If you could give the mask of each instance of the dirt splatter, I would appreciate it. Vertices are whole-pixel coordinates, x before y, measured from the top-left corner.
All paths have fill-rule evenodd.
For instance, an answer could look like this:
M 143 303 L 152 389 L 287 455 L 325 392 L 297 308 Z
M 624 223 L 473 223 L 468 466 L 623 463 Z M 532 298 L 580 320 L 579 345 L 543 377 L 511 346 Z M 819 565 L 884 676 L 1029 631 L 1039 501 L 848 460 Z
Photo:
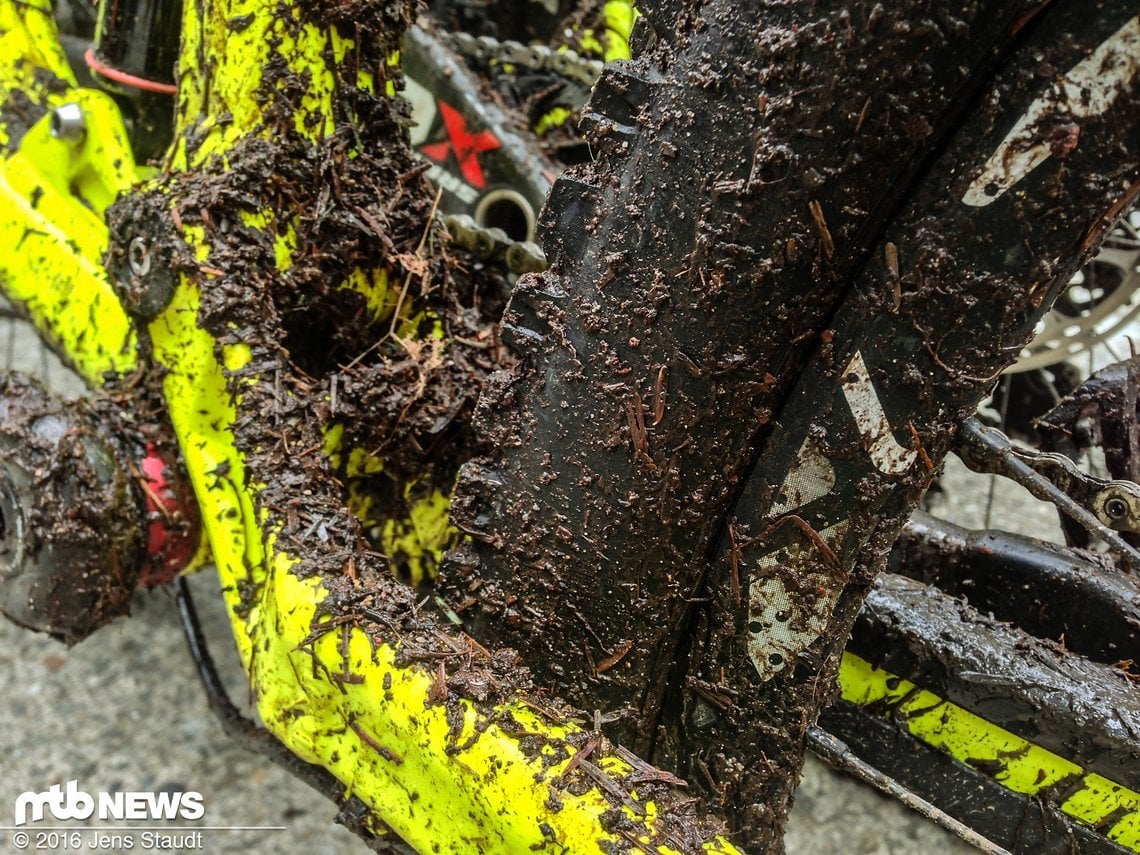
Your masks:
M 713 793 L 751 846 L 776 849 L 807 726 L 830 694 L 842 639 L 896 532 L 946 450 L 948 430 L 972 407 L 1025 336 L 1030 312 L 1065 282 L 1088 224 L 1053 215 L 1062 210 L 1098 219 L 1136 163 L 1114 143 L 1086 147 L 1089 130 L 1045 184 L 998 215 L 953 206 L 963 178 L 1000 143 L 997 105 L 1018 103 L 1036 88 L 1039 62 L 1027 51 L 987 97 L 996 62 L 1013 48 L 1012 28 L 1032 3 L 972 3 L 953 11 L 932 3 L 860 4 L 824 12 L 781 2 L 748 14 L 764 24 L 753 30 L 728 3 L 646 5 L 650 52 L 632 65 L 604 72 L 584 118 L 598 159 L 557 183 L 543 218 L 551 272 L 522 280 L 504 318 L 504 337 L 525 359 L 517 381 L 489 388 L 478 411 L 497 451 L 464 467 L 453 513 L 474 541 L 444 574 L 444 590 L 473 634 L 524 650 L 539 677 L 577 705 L 603 709 L 621 738 Z M 730 581 L 725 530 L 731 515 L 750 544 L 738 561 L 745 572 L 780 542 L 764 539 L 770 507 L 807 436 L 817 437 L 838 477 L 830 499 L 799 514 L 818 533 L 842 521 L 849 527 L 833 547 L 844 567 L 817 596 L 818 579 L 785 572 L 788 590 L 806 602 L 833 598 L 811 643 L 779 677 L 762 685 L 743 648 L 748 618 Z M 843 373 L 855 351 L 862 351 L 890 419 L 912 427 L 895 440 L 922 462 L 901 475 L 875 469 L 842 391 Z M 1018 248 L 1011 234 L 1034 222 L 1031 253 Z M 1073 36 L 1052 47 L 1059 68 L 1073 52 Z M 632 638 L 630 651 L 609 668 L 597 667 Z M 663 409 L 655 389 L 663 369 L 669 381 Z M 1080 32 L 1072 20 L 1058 16 L 1063 33 Z M 1121 141 L 1120 126 L 1096 132 Z M 920 55 L 922 61 L 899 64 L 891 57 Z M 986 237 L 983 220 L 1003 237 Z
M 399 516 L 404 487 L 414 478 L 448 491 L 459 461 L 489 449 L 469 425 L 477 396 L 487 379 L 512 364 L 492 327 L 501 284 L 490 271 L 463 268 L 430 218 L 433 195 L 407 145 L 406 110 L 398 100 L 362 92 L 339 81 L 355 79 L 348 67 L 387 68 L 388 52 L 411 17 L 411 3 L 345 4 L 302 5 L 319 26 L 349 22 L 356 46 L 340 66 L 326 56 L 339 87 L 334 131 L 315 144 L 296 134 L 292 111 L 309 81 L 276 65 L 267 72 L 261 93 L 266 124 L 274 130 L 264 138 L 252 136 L 228 152 L 227 161 L 190 176 L 173 176 L 151 196 L 123 200 L 117 213 L 119 252 L 129 252 L 132 223 L 143 222 L 156 204 L 177 232 L 192 226 L 203 229 L 210 252 L 202 261 L 171 252 L 172 265 L 202 286 L 199 325 L 216 338 L 218 350 L 239 343 L 250 352 L 246 367 L 227 372 L 227 386 L 238 413 L 232 431 L 250 482 L 266 485 L 255 492 L 258 509 L 278 532 L 275 547 L 298 559 L 292 573 L 321 578 L 330 593 L 312 627 L 313 636 L 356 628 L 399 648 L 403 663 L 422 666 L 433 678 L 432 696 L 458 722 L 461 703 L 470 703 L 508 731 L 511 724 L 488 706 L 510 697 L 569 720 L 581 714 L 538 693 L 514 651 L 488 652 L 448 631 L 413 591 L 392 577 L 390 562 L 367 543 L 360 523 L 345 506 L 352 448 L 375 457 L 388 484 L 372 492 L 382 515 Z M 691 852 L 721 827 L 668 785 L 636 777 L 620 780 L 584 763 L 564 782 L 567 789 L 599 787 L 618 809 L 635 785 L 660 795 L 658 826 L 663 839 Z M 378 313 L 368 295 L 340 287 L 358 271 L 388 271 L 387 310 Z M 327 430 L 340 429 L 341 466 L 322 454 Z M 523 749 L 537 758 L 545 746 L 518 731 Z M 282 239 L 289 243 L 292 264 L 280 266 L 276 253 Z M 249 602 L 259 593 L 248 583 L 239 592 Z M 615 849 L 628 852 L 640 845 L 632 839 Z M 192 128 L 185 142 L 198 145 Z
M 141 443 L 131 446 L 124 437 L 136 435 L 119 412 L 105 401 L 66 403 L 50 396 L 36 380 L 11 372 L 0 376 L 0 608 L 15 622 L 73 644 L 127 611 L 143 563 L 145 507 L 143 493 L 127 469 Z

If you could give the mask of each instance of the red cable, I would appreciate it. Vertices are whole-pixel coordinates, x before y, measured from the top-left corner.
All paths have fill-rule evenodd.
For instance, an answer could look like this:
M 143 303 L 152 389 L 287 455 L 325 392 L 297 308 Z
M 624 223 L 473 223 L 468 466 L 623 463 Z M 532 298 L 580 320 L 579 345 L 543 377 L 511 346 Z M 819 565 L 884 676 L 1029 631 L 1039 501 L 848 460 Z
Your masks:
M 167 84 L 135 76 L 103 64 L 96 56 L 93 48 L 88 48 L 84 56 L 86 63 L 93 72 L 106 78 L 114 83 L 146 91 L 173 96 L 177 94 L 177 85 Z

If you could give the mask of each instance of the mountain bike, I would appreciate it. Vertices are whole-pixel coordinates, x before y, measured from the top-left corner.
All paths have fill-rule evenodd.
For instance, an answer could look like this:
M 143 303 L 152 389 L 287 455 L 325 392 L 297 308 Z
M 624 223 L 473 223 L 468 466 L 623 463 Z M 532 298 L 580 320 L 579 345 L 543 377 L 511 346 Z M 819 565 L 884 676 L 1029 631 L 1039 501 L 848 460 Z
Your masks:
M 848 632 L 869 593 L 840 681 L 849 705 L 891 712 L 887 737 L 912 732 L 996 782 L 980 807 L 1015 819 L 992 834 L 1016 845 L 1026 804 L 1082 845 L 1140 847 L 1129 669 L 1085 660 L 1072 675 L 1094 700 L 1071 715 L 1077 731 L 1038 729 L 1033 718 L 1070 664 L 1053 649 L 895 576 L 871 589 L 890 548 L 956 435 L 978 467 L 1036 469 L 969 416 L 1052 301 L 1137 195 L 1134 10 L 1101 4 L 980 3 L 958 9 L 647 4 L 632 37 L 638 60 L 604 70 L 580 119 L 591 159 L 555 182 L 538 228 L 551 269 L 518 279 L 498 328 L 503 280 L 485 259 L 519 244 L 478 223 L 450 244 L 433 221 L 439 200 L 407 146 L 397 58 L 412 10 L 403 4 L 201 3 L 184 9 L 176 77 L 162 57 L 129 72 L 130 34 L 91 53 L 91 72 L 119 88 L 117 100 L 77 86 L 45 3 L 0 3 L 5 44 L 6 234 L 3 290 L 101 393 L 79 407 L 62 407 L 25 378 L 4 380 L 5 613 L 73 642 L 121 612 L 131 589 L 214 560 L 262 720 L 313 784 L 352 804 L 357 828 L 375 844 L 452 851 L 729 851 L 776 848 L 806 738 L 851 765 L 853 754 L 811 726 L 832 690 Z M 1131 489 L 1066 473 L 1070 508 L 1127 556 Z M 439 108 L 447 138 L 426 142 L 476 190 L 490 140 Z M 156 171 L 138 168 L 126 126 L 153 128 L 157 97 L 177 97 L 173 139 Z M 960 624 L 981 647 L 957 641 L 924 656 Z M 942 554 L 947 543 L 911 532 L 911 542 Z M 985 709 L 996 685 L 1017 703 Z M 460 257 L 464 241 L 483 248 L 482 260 Z M 129 23 L 162 28 L 159 16 L 135 15 Z M 231 727 L 250 729 L 217 697 Z

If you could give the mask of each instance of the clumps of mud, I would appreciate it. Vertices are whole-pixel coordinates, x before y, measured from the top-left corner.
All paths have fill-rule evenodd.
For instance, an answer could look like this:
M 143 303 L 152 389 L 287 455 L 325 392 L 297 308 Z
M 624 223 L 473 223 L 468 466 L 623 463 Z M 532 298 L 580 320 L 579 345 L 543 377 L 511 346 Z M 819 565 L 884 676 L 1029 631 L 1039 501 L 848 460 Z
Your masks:
M 380 554 L 345 501 L 350 488 L 365 490 L 372 501 L 369 521 L 399 520 L 408 510 L 401 502 L 411 486 L 450 492 L 459 463 L 488 451 L 471 427 L 476 400 L 489 378 L 510 370 L 513 361 L 494 330 L 505 288 L 497 274 L 453 257 L 432 217 L 435 197 L 408 145 L 406 108 L 396 99 L 361 92 L 351 84 L 359 67 L 395 74 L 386 64 L 401 27 L 411 21 L 412 3 L 302 4 L 301 22 L 341 25 L 357 45 L 340 60 L 323 57 L 338 87 L 331 132 L 315 142 L 296 131 L 294 111 L 312 81 L 277 64 L 266 71 L 261 92 L 267 134 L 251 134 L 218 161 L 119 203 L 115 221 L 139 224 L 156 205 L 170 224 L 168 241 L 183 241 L 188 229 L 201 230 L 208 252 L 201 258 L 173 249 L 159 256 L 200 286 L 199 327 L 213 335 L 220 364 L 227 347 L 240 344 L 249 354 L 242 367 L 226 370 L 226 384 L 236 414 L 231 428 L 245 471 L 221 465 L 212 475 L 219 490 L 258 485 L 253 492 L 262 528 L 275 531 L 275 548 L 296 559 L 291 573 L 320 578 L 330 593 L 314 621 L 310 640 L 331 632 L 363 631 L 435 676 L 431 702 L 445 705 L 453 722 L 473 706 L 483 729 L 495 722 L 537 758 L 547 747 L 540 736 L 529 736 L 495 705 L 511 699 L 549 711 L 554 720 L 571 720 L 576 712 L 541 696 L 512 650 L 490 651 L 444 627 L 422 596 L 394 578 L 391 557 Z M 645 828 L 620 809 L 659 790 L 657 826 L 663 841 L 690 852 L 722 828 L 678 793 L 677 782 L 637 761 L 629 780 L 618 780 L 583 756 L 577 771 L 555 782 L 550 809 L 557 812 L 559 788 L 600 788 L 614 807 L 603 824 L 628 841 L 609 848 L 631 852 Z M 247 611 L 263 593 L 253 571 L 237 585 Z M 376 289 L 345 288 L 362 271 Z M 201 141 L 192 127 L 184 141 L 192 154 Z M 599 739 L 589 753 L 618 750 Z M 126 226 L 115 231 L 119 243 L 132 237 Z
M 0 610 L 18 624 L 47 633 L 72 645 L 113 619 L 127 613 L 142 565 L 145 548 L 145 507 L 142 492 L 130 475 L 131 449 L 123 438 L 132 434 L 106 401 L 67 403 L 52 397 L 36 379 L 16 373 L 0 373 Z

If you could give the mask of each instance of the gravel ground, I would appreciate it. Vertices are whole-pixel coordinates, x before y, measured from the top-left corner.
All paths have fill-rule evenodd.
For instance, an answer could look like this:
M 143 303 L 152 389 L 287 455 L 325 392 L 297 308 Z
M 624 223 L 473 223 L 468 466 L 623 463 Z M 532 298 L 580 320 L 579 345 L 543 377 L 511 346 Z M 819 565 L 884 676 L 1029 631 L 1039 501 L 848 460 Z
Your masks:
M 197 791 L 203 795 L 206 822 L 198 825 L 259 827 L 254 829 L 205 831 L 200 849 L 175 846 L 164 851 L 265 854 L 290 852 L 337 855 L 367 851 L 353 835 L 333 823 L 335 808 L 285 772 L 226 737 L 213 719 L 184 645 L 171 592 L 163 590 L 138 595 L 132 618 L 102 629 L 96 636 L 73 649 L 0 620 L 0 673 L 5 701 L 0 710 L 0 825 L 10 823 L 17 795 L 75 779 L 83 791 Z M 790 854 L 845 853 L 872 855 L 970 852 L 970 847 L 875 791 L 809 758 L 786 840 Z M 213 572 L 205 569 L 191 581 L 205 627 L 224 672 L 234 680 L 231 695 L 240 705 L 246 697 Z M 10 366 L 52 377 L 57 387 L 68 382 L 61 369 L 46 360 L 34 340 L 0 320 L 0 357 Z M 78 850 L 49 845 L 45 851 L 124 851 L 121 845 L 98 850 L 98 825 L 83 832 Z M 958 502 L 946 514 L 962 524 L 982 524 L 980 507 Z M 985 491 L 959 482 L 969 474 L 957 468 L 950 475 L 949 495 L 983 497 Z M 1003 484 L 997 507 L 1014 508 L 1017 488 Z M 11 830 L 0 830 L 0 853 L 19 852 Z

